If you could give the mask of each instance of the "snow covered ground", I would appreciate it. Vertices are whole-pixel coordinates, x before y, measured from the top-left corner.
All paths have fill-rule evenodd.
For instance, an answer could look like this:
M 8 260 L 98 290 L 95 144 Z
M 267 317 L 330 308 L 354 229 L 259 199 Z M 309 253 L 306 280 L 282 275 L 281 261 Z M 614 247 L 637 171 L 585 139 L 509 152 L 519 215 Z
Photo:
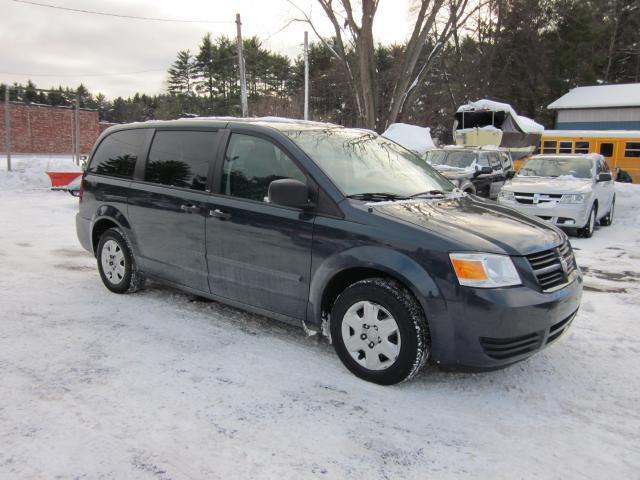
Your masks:
M 0 478 L 161 479 L 272 478 L 425 478 L 567 479 L 640 478 L 640 450 L 640 186 L 618 185 L 617 217 L 611 227 L 598 229 L 592 239 L 571 239 L 585 273 L 586 289 L 582 308 L 567 336 L 533 358 L 502 371 L 482 374 L 456 374 L 427 370 L 411 382 L 387 388 L 360 381 L 343 368 L 330 345 L 297 329 L 152 284 L 136 295 L 112 295 L 102 286 L 92 257 L 77 244 L 74 221 L 78 201 L 64 192 L 50 192 L 35 170 L 21 166 L 22 172 L 0 175 Z

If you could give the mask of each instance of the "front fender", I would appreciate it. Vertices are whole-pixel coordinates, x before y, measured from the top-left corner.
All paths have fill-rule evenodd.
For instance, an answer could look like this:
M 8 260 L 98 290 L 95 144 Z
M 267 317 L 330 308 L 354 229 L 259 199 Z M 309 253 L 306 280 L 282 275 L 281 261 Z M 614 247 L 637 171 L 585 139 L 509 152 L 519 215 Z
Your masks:
M 335 254 L 327 258 L 316 268 L 311 280 L 307 317 L 310 323 L 320 326 L 322 319 L 322 299 L 324 291 L 335 276 L 346 270 L 354 268 L 366 268 L 378 270 L 395 278 L 409 288 L 420 303 L 428 318 L 431 313 L 440 314 L 446 307 L 442 294 L 432 277 L 425 269 L 414 260 L 402 252 L 384 247 L 372 246 L 359 246 Z

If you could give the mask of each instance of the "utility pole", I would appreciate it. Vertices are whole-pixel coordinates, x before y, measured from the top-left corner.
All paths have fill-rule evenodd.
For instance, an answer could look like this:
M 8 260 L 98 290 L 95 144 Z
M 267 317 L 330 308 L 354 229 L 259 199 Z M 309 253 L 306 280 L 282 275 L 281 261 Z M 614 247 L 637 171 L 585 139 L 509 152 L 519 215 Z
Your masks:
M 76 166 L 80 164 L 80 102 L 80 95 L 78 92 L 76 95 L 74 117 L 74 129 L 75 133 L 74 154 Z
M 247 117 L 248 115 L 247 88 L 246 84 L 245 67 L 243 53 L 243 46 L 241 30 L 241 23 L 240 14 L 236 14 L 237 36 L 237 43 L 238 57 L 240 76 L 241 98 L 241 103 L 242 117 Z
M 5 130 L 5 147 L 6 153 L 7 171 L 11 172 L 11 121 L 10 111 L 9 90 L 9 84 L 7 83 L 5 87 L 5 93 L 4 100 L 5 106 L 4 110 Z
M 308 47 L 308 33 L 306 30 L 304 33 L 304 120 L 308 120 L 309 114 L 309 70 Z

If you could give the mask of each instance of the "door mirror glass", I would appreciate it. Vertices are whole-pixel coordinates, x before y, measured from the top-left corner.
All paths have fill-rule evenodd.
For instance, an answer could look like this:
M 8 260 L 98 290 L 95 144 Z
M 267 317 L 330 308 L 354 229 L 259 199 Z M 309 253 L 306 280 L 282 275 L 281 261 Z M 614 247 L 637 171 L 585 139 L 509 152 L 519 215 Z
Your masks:
M 299 180 L 287 178 L 272 181 L 269 185 L 268 190 L 268 201 L 275 204 L 293 208 L 308 208 L 314 205 L 310 200 L 310 192 L 308 186 Z

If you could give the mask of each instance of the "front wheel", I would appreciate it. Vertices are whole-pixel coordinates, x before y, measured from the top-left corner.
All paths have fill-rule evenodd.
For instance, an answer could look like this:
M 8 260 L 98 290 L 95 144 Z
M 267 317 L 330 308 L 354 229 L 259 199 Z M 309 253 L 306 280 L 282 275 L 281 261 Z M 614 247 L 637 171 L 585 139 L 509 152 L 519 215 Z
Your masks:
M 105 231 L 100 238 L 97 250 L 97 262 L 100 275 L 105 286 L 114 293 L 131 293 L 136 291 L 142 287 L 143 279 L 138 269 L 130 248 L 122 231 L 117 228 L 112 228 Z
M 606 216 L 602 218 L 599 222 L 601 226 L 609 226 L 612 224 L 614 215 L 615 200 L 615 196 L 612 201 L 611 207 L 610 210 Z
M 383 278 L 372 278 L 357 282 L 346 289 L 337 299 L 331 311 L 331 334 L 334 347 L 343 364 L 353 373 L 362 379 L 383 385 L 395 384 L 413 377 L 425 363 L 430 351 L 430 338 L 427 324 L 422 308 L 412 294 L 396 281 Z
M 578 236 L 586 238 L 592 237 L 595 227 L 597 210 L 595 204 L 591 210 L 586 225 L 578 230 Z

